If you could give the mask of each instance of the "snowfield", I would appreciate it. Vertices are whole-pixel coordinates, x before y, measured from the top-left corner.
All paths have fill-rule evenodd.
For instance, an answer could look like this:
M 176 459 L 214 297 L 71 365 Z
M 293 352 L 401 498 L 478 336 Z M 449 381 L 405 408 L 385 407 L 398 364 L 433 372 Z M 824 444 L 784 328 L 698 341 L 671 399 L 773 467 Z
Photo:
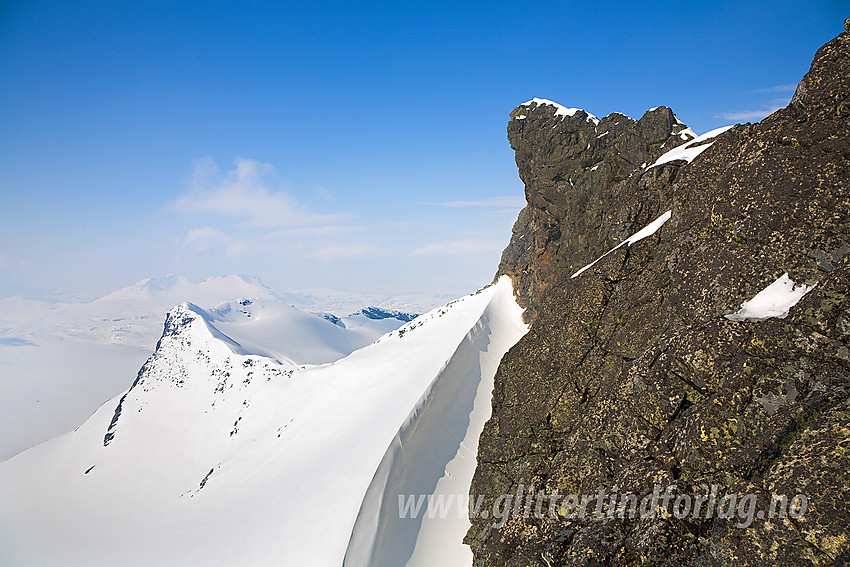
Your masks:
M 0 564 L 9 566 L 190 565 L 312 566 L 462 564 L 472 558 L 461 542 L 468 525 L 465 519 L 416 521 L 401 525 L 395 495 L 404 493 L 467 492 L 474 467 L 478 436 L 489 414 L 492 379 L 501 356 L 526 332 L 507 277 L 498 283 L 425 314 L 336 361 L 316 364 L 299 360 L 283 340 L 268 340 L 267 330 L 246 323 L 267 314 L 273 329 L 276 305 L 230 302 L 211 310 L 184 303 L 169 312 L 162 338 L 129 390 L 104 404 L 79 428 L 0 463 Z
M 446 302 L 440 298 L 411 295 L 393 298 L 376 295 L 362 296 L 330 290 L 304 290 L 280 293 L 274 292 L 257 279 L 238 276 L 215 277 L 195 284 L 178 275 L 140 281 L 93 301 L 53 303 L 14 297 L 0 300 L 0 428 L 4 433 L 0 440 L 0 462 L 39 443 L 66 432 L 83 422 L 105 401 L 123 392 L 155 347 L 167 310 L 187 300 L 206 308 L 224 333 L 238 336 L 238 341 L 264 348 L 269 356 L 287 358 L 299 363 L 319 363 L 337 360 L 403 324 L 399 319 L 376 320 L 362 315 L 341 318 L 342 327 L 306 311 L 332 311 L 341 317 L 371 304 L 420 313 Z M 238 306 L 236 300 L 248 298 L 252 303 Z

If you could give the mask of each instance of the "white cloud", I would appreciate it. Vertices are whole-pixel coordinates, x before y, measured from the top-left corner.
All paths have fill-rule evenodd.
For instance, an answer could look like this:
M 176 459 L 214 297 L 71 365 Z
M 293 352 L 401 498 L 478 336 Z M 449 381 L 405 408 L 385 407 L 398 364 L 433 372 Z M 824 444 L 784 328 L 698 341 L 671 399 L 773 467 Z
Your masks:
M 248 244 L 243 241 L 234 241 L 227 245 L 224 251 L 225 256 L 230 257 L 241 256 L 248 252 L 249 248 Z
M 776 85 L 775 86 L 748 91 L 753 94 L 762 93 L 790 92 L 796 91 L 797 84 Z
M 468 201 L 461 200 L 444 202 L 440 202 L 422 203 L 425 204 L 434 205 L 457 208 L 462 207 L 493 208 L 521 208 L 525 206 L 525 199 L 521 196 L 501 196 L 499 197 L 494 197 L 482 200 Z
M 230 238 L 227 234 L 220 230 L 209 227 L 203 227 L 189 230 L 184 240 L 184 244 L 190 244 L 194 242 L 215 240 L 229 242 Z
M 361 244 L 340 244 L 336 245 L 331 245 L 320 248 L 313 253 L 313 256 L 324 261 L 329 261 L 343 259 L 363 258 L 376 255 L 378 251 L 377 247 L 371 245 Z
M 718 115 L 716 117 L 735 122 L 744 121 L 761 120 L 778 110 L 778 108 L 772 108 L 774 109 L 752 110 L 748 110 L 733 112 L 725 112 Z
M 248 251 L 249 247 L 245 242 L 241 241 L 235 240 L 221 230 L 210 227 L 190 229 L 183 240 L 183 245 L 187 248 L 196 253 L 204 255 L 223 255 L 230 257 L 242 255 Z
M 353 231 L 355 227 L 342 226 L 338 225 L 330 225 L 326 226 L 300 227 L 277 230 L 267 234 L 262 238 L 269 239 L 273 239 L 281 237 L 307 236 L 330 235 Z
M 442 241 L 435 242 L 418 247 L 411 251 L 411 255 L 416 256 L 459 255 L 468 255 L 502 250 L 506 243 L 500 240 L 484 239 L 464 239 L 466 240 Z
M 776 99 L 772 101 L 764 108 L 757 110 L 748 110 L 732 112 L 724 112 L 714 117 L 734 122 L 743 121 L 761 120 L 776 111 L 786 106 L 790 102 L 790 98 L 784 99 Z
M 190 189 L 174 203 L 174 209 L 183 213 L 193 214 L 210 213 L 232 218 L 248 227 L 311 226 L 334 224 L 348 218 L 346 214 L 316 214 L 301 206 L 293 194 L 269 188 L 277 183 L 273 166 L 249 159 L 237 158 L 232 169 L 222 173 L 212 159 L 206 158 L 196 161 L 190 183 Z
M 333 195 L 330 191 L 325 188 L 321 186 L 314 186 L 313 189 L 314 193 L 318 195 L 322 200 L 327 203 L 332 203 L 336 200 Z

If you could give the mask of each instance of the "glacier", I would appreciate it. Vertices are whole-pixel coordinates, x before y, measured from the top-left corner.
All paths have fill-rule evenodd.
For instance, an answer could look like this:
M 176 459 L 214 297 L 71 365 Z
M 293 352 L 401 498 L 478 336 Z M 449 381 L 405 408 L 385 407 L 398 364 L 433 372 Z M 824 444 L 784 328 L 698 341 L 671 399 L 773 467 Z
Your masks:
M 91 301 L 48 302 L 16 297 L 0 299 L 0 426 L 0 462 L 28 448 L 69 430 L 83 422 L 105 401 L 123 392 L 153 349 L 162 330 L 162 322 L 169 308 L 188 300 L 207 309 L 225 334 L 239 335 L 240 342 L 251 343 L 272 350 L 271 355 L 289 357 L 302 364 L 336 361 L 404 323 L 396 318 L 375 320 L 361 314 L 345 315 L 372 304 L 421 313 L 447 301 L 441 298 L 411 295 L 392 298 L 375 294 L 366 296 L 323 289 L 276 292 L 267 287 L 258 279 L 235 275 L 209 278 L 196 284 L 179 275 L 142 280 Z M 337 312 L 344 329 L 314 315 L 315 310 Z M 252 302 L 248 306 L 237 305 L 238 300 L 247 298 Z
M 0 463 L 0 565 L 273 565 L 310 566 L 432 564 L 438 556 L 444 565 L 459 564 L 471 556 L 461 541 L 469 522 L 464 516 L 445 521 L 426 518 L 412 527 L 399 521 L 395 495 L 408 492 L 467 493 L 478 436 L 489 414 L 492 380 L 500 358 L 526 332 L 508 277 L 494 284 L 422 315 L 335 362 L 300 362 L 282 352 L 283 346 L 239 326 L 250 307 L 236 301 L 210 311 L 187 303 L 171 310 L 154 354 L 145 362 L 131 388 L 103 405 L 80 427 Z

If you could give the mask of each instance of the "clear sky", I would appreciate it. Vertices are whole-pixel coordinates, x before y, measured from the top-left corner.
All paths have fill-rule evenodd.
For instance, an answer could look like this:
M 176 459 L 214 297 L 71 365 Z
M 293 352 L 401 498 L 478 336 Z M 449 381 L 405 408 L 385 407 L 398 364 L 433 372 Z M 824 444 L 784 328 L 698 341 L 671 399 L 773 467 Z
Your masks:
M 490 281 L 524 196 L 504 130 L 511 109 L 532 97 L 547 98 L 603 116 L 617 110 L 638 119 L 647 108 L 664 104 L 699 133 L 727 123 L 753 121 L 787 102 L 818 47 L 842 31 L 850 10 L 848 1 L 708 2 L 322 2 L 44 2 L 0 1 L 0 296 L 53 297 L 66 294 L 92 298 L 144 278 L 180 273 L 194 280 L 233 273 L 257 276 L 274 288 L 330 287 L 352 291 L 463 293 Z

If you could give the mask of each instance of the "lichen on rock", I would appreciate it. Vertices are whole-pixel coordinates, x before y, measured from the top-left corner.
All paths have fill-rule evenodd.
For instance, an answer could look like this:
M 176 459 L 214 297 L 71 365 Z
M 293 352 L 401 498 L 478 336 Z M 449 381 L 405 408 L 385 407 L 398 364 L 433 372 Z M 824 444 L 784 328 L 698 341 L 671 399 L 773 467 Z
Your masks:
M 723 494 L 752 495 L 756 504 L 767 506 L 773 494 L 806 495 L 809 507 L 800 518 L 756 518 L 745 528 L 721 517 L 569 519 L 556 514 L 513 516 L 502 525 L 474 516 L 466 541 L 473 549 L 475 566 L 564 565 L 846 565 L 850 558 L 850 265 L 850 33 L 843 33 L 820 49 L 790 104 L 757 124 L 739 125 L 722 134 L 692 162 L 675 161 L 647 169 L 662 154 L 687 140 L 684 127 L 669 108 L 655 108 L 636 121 L 615 113 L 595 123 L 579 112 L 563 117 L 545 103 L 516 108 L 507 129 L 529 203 L 519 216 L 498 272 L 512 276 L 519 303 L 526 308 L 531 331 L 503 358 L 495 379 L 492 416 L 483 430 L 471 495 L 483 495 L 487 507 L 521 487 L 536 493 L 595 494 L 604 489 L 645 496 L 658 485 L 694 497 L 715 488 Z M 785 273 L 812 288 L 783 319 L 731 321 L 724 317 Z M 614 251 L 576 278 L 569 277 L 668 210 L 672 218 L 649 238 Z

